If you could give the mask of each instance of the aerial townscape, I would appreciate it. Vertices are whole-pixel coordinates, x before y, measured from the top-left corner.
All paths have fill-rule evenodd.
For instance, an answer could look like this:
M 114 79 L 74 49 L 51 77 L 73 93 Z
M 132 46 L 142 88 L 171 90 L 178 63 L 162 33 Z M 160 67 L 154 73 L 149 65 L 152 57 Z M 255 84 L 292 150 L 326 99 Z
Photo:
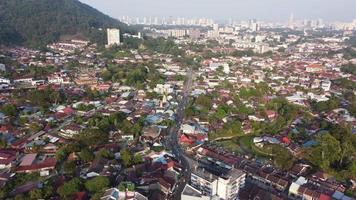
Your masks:
M 229 19 L 220 21 L 208 18 L 178 17 L 142 17 L 126 16 L 115 19 L 77 0 L 44 0 L 32 1 L 18 0 L 0 1 L 0 199 L 9 200 L 35 199 L 72 200 L 351 200 L 356 198 L 356 21 L 334 22 L 320 19 L 299 19 L 292 14 L 281 22 L 268 22 L 256 19 L 239 20 Z

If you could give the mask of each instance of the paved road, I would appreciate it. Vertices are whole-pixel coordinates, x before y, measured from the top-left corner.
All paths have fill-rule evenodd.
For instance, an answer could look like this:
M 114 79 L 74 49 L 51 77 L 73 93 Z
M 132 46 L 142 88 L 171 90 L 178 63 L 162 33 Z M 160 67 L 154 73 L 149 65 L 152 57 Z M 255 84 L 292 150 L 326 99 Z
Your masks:
M 184 153 L 178 141 L 178 133 L 184 118 L 184 111 L 189 99 L 189 94 L 192 86 L 193 80 L 193 72 L 190 68 L 187 72 L 187 77 L 182 91 L 182 95 L 177 108 L 176 117 L 176 126 L 171 127 L 166 143 L 168 148 L 170 148 L 183 167 L 182 175 L 177 185 L 173 194 L 172 195 L 172 199 L 176 200 L 180 200 L 181 194 L 186 184 L 186 183 L 190 181 L 191 173 L 191 169 L 188 161 L 184 154 Z

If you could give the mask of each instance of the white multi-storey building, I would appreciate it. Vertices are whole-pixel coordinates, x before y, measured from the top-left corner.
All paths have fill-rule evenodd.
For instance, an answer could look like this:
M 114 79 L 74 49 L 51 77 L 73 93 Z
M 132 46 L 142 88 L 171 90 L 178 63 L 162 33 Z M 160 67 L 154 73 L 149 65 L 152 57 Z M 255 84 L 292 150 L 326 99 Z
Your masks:
M 200 167 L 194 167 L 192 171 L 191 178 L 191 186 L 200 191 L 202 195 L 212 197 L 217 197 L 220 199 L 228 200 L 232 200 L 237 199 L 240 189 L 244 187 L 245 183 L 245 178 L 246 174 L 242 171 L 234 168 L 232 169 L 226 174 L 218 176 Z
M 327 80 L 323 80 L 321 83 L 321 88 L 325 91 L 330 91 L 331 85 L 331 81 Z
M 119 45 L 120 45 L 121 42 L 120 37 L 120 30 L 118 29 L 107 29 L 107 45 L 109 46 L 116 45 L 114 44 Z
M 159 94 L 169 94 L 173 93 L 174 90 L 171 84 L 157 84 L 156 88 L 154 88 L 154 91 Z

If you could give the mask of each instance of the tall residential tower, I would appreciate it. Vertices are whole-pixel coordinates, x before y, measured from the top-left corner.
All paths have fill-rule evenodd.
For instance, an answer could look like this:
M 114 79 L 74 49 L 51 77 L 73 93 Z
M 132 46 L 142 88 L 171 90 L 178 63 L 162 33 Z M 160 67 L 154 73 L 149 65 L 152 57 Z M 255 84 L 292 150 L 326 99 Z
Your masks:
M 107 46 L 111 46 L 117 44 L 115 45 L 120 45 L 121 42 L 120 37 L 120 30 L 118 29 L 107 29 Z

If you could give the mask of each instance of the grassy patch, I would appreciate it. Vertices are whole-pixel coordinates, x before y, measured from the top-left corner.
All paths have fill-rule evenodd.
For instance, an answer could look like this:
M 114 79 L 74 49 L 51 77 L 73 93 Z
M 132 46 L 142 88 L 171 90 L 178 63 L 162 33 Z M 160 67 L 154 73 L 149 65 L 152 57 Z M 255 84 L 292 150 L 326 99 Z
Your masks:
M 248 136 L 243 136 L 239 138 L 239 143 L 242 149 L 246 152 L 255 155 L 253 156 L 262 157 L 271 157 L 272 148 L 268 148 L 264 149 L 258 147 L 254 145 L 253 140 L 253 138 L 256 136 L 250 135 Z
M 225 134 L 219 133 L 209 133 L 208 138 L 209 136 L 209 140 L 220 140 L 218 139 L 222 140 L 226 139 L 230 137 L 234 137 L 238 136 L 234 133 L 223 133 Z
M 241 154 L 245 152 L 241 149 L 239 142 L 238 144 L 238 142 L 237 138 L 232 139 L 218 142 L 218 144 L 222 146 L 225 149 L 229 151 L 234 152 L 238 154 Z
M 262 148 L 255 146 L 253 142 L 254 135 L 246 135 L 244 136 L 236 137 L 234 138 L 225 140 L 217 141 L 218 144 L 225 149 L 232 152 L 243 155 L 248 154 L 252 155 L 256 157 L 265 158 L 269 158 L 273 157 L 272 153 L 272 149 L 274 145 L 266 145 Z

